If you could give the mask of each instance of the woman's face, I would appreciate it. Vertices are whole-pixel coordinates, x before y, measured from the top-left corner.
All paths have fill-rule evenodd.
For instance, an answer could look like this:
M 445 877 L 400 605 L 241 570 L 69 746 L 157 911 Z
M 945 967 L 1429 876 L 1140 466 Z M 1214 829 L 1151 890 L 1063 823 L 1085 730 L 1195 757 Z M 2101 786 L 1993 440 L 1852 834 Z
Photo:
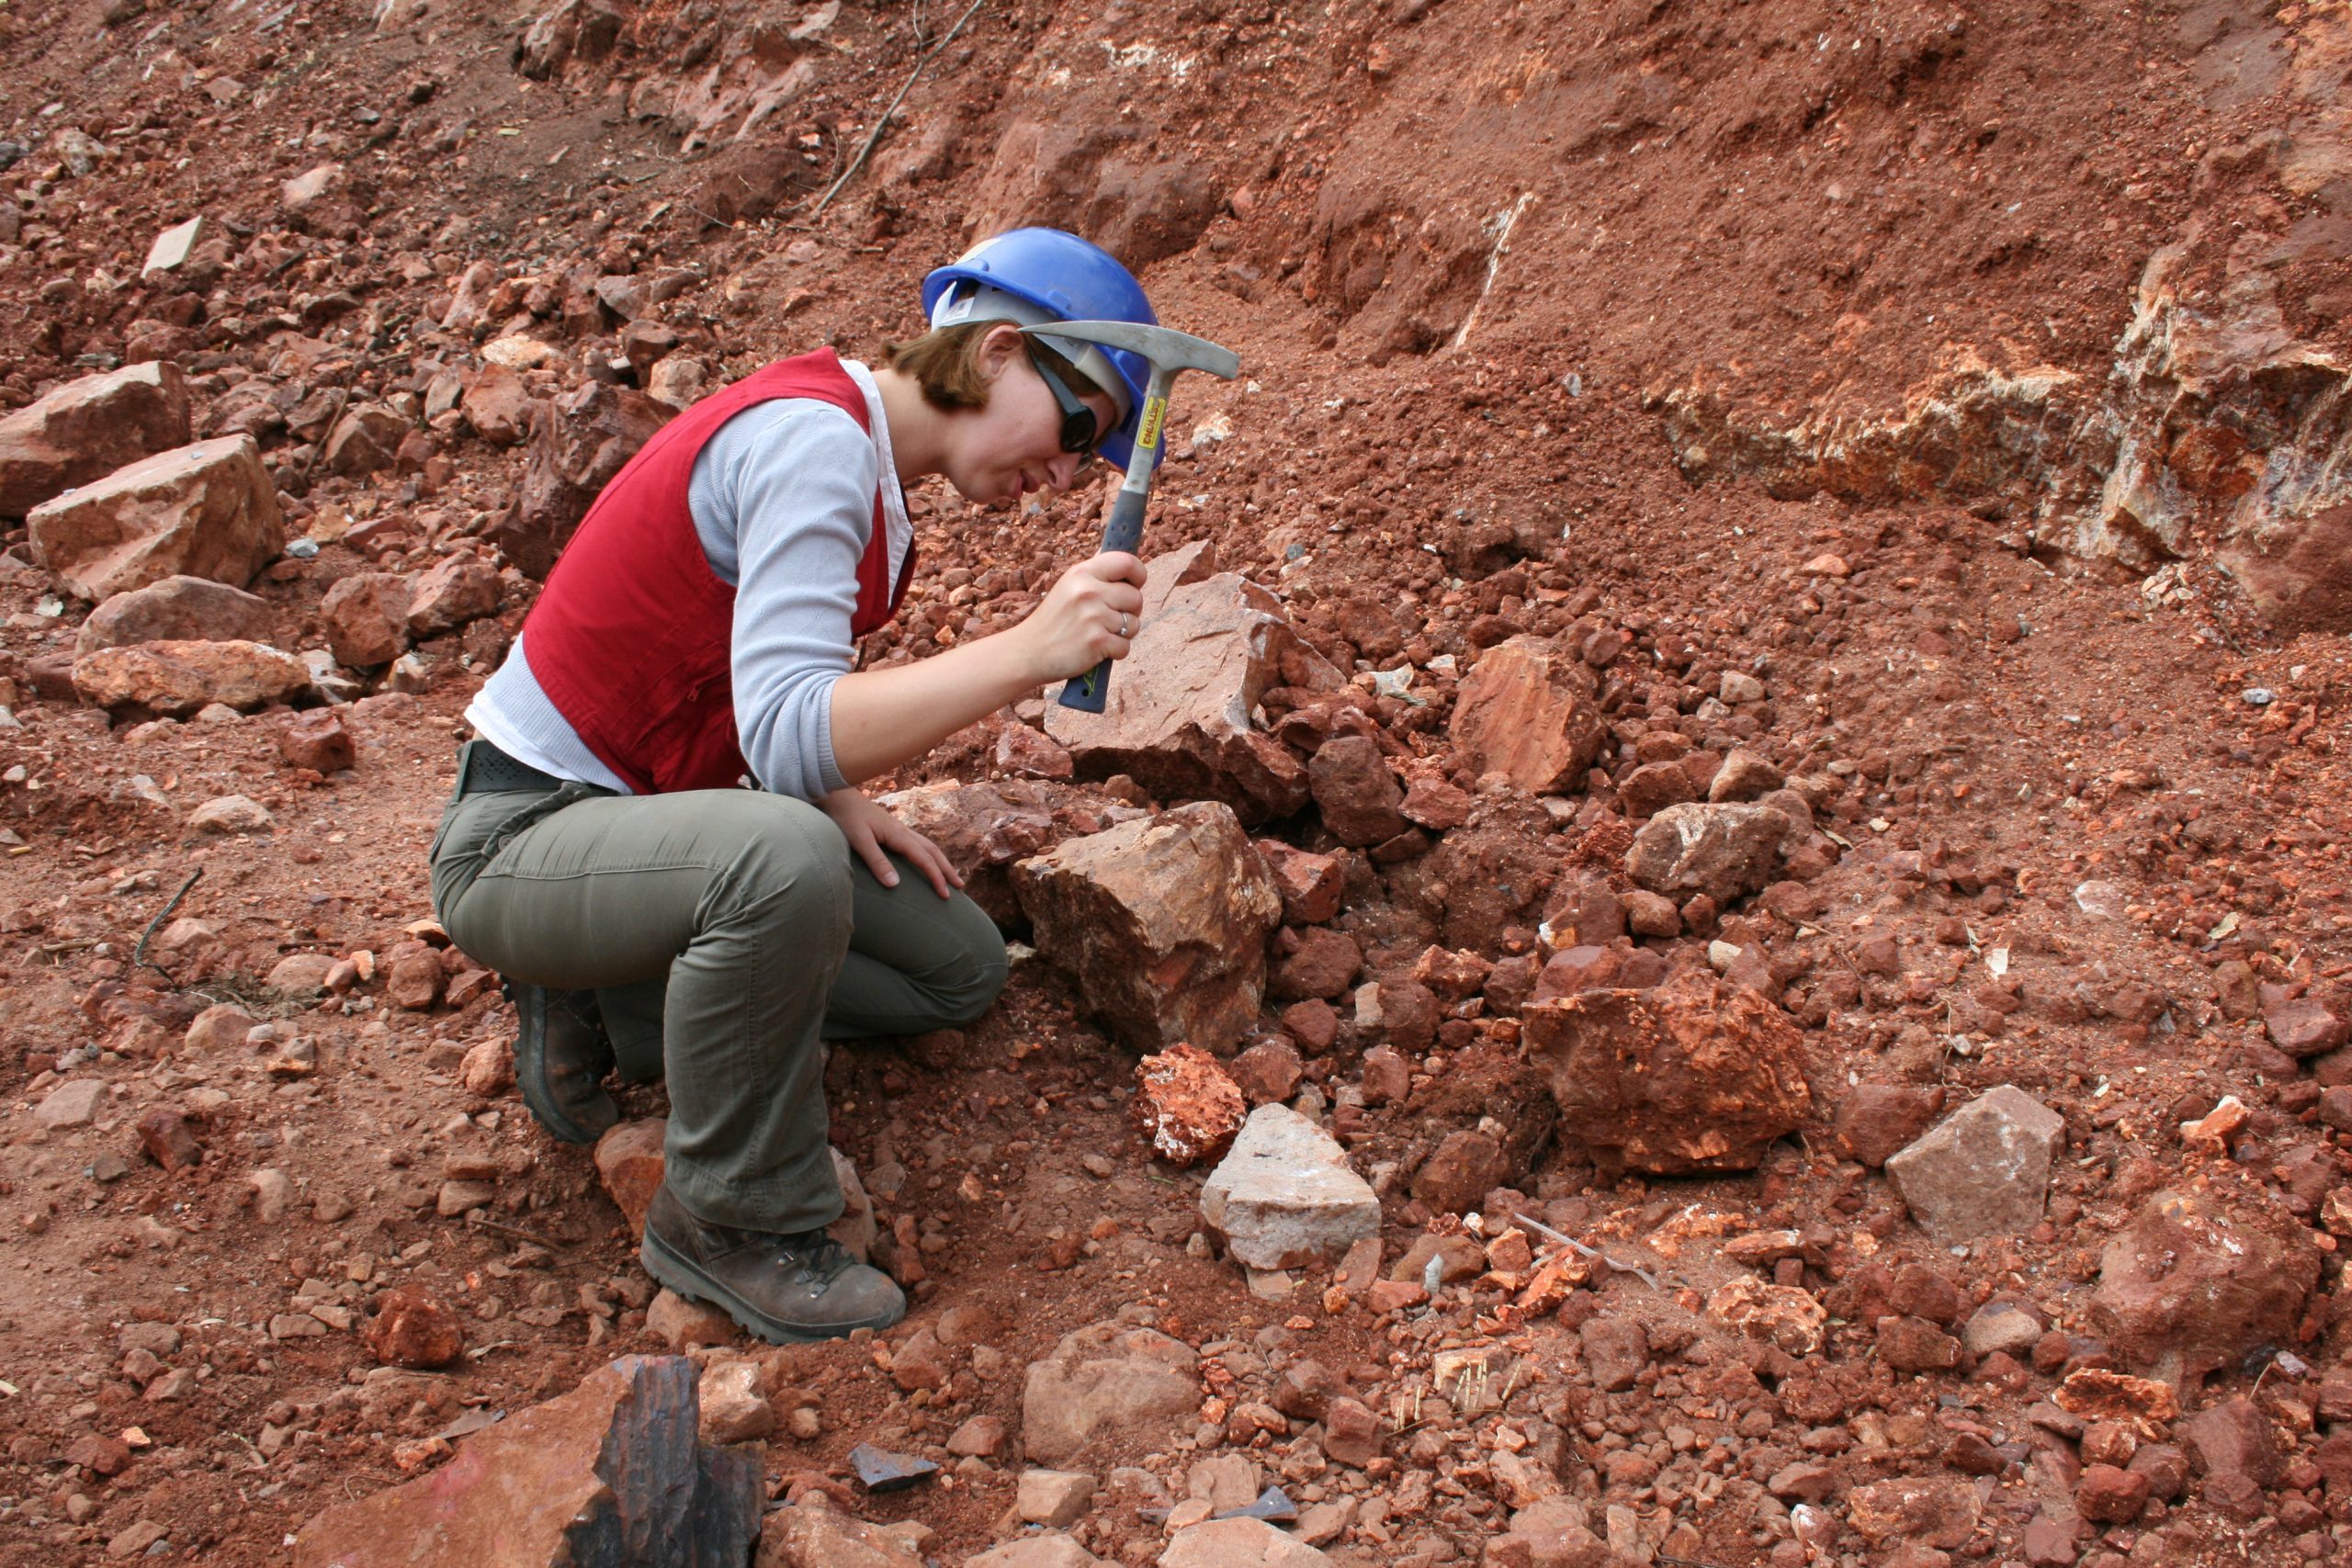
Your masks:
M 1008 326 L 991 332 L 982 346 L 982 367 L 989 381 L 989 399 L 985 409 L 961 412 L 953 419 L 951 446 L 944 475 L 966 499 L 983 504 L 1005 503 L 1017 508 L 1027 495 L 1040 491 L 1062 491 L 1073 485 L 1085 455 L 1064 452 L 1060 446 L 1061 411 L 1051 389 L 1038 374 L 1017 329 Z M 1108 396 L 1095 391 L 1080 399 L 1095 414 L 1099 431 L 1108 431 L 1116 419 L 1115 406 Z

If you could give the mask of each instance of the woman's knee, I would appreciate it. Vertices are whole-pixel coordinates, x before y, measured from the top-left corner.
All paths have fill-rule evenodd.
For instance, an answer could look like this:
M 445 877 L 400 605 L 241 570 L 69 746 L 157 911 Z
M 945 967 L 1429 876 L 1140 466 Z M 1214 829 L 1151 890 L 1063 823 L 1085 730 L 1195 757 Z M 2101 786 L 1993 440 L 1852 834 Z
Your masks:
M 1010 972 L 1005 942 L 991 920 L 975 905 L 958 894 L 956 928 L 959 950 L 931 987 L 943 1017 L 955 1025 L 970 1022 L 985 1013 L 1002 992 Z
M 812 919 L 839 925 L 846 932 L 851 910 L 851 869 L 847 843 L 832 822 L 819 808 L 797 798 L 751 791 L 710 792 L 709 817 L 701 826 L 729 846 L 717 895 L 733 904 L 739 914 L 795 924 Z

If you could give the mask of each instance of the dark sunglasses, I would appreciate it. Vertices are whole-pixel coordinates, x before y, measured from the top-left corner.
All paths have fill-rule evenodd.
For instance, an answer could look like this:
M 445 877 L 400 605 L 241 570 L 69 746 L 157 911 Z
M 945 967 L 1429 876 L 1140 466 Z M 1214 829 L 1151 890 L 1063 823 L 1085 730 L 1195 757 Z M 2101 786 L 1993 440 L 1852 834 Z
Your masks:
M 1096 413 L 1071 392 L 1068 385 L 1031 347 L 1027 357 L 1056 400 L 1061 417 L 1059 442 L 1061 450 L 1092 459 L 1100 433 Z

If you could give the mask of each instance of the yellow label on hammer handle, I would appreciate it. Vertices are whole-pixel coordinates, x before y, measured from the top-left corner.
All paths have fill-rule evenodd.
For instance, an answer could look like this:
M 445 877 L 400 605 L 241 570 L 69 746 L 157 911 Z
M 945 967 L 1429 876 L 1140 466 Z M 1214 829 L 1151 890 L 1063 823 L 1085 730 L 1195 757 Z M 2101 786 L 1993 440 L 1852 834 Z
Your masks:
M 1162 397 L 1149 397 L 1147 400 L 1143 415 L 1139 424 L 1136 445 L 1146 451 L 1156 448 L 1159 443 L 1166 408 L 1166 399 Z

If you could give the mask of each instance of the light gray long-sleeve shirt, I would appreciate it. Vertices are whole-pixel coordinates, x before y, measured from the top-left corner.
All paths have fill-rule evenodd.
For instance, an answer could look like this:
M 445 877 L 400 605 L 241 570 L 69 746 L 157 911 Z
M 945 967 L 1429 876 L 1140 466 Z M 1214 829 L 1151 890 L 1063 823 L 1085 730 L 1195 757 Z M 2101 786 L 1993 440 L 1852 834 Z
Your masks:
M 858 569 L 870 537 L 877 487 L 881 490 L 891 581 L 895 581 L 911 546 L 911 529 L 896 477 L 879 390 L 864 364 L 842 362 L 866 398 L 871 436 L 845 412 L 819 399 L 783 399 L 758 403 L 726 420 L 696 457 L 687 498 L 698 540 L 715 574 L 737 590 L 730 636 L 730 673 L 739 743 L 756 782 L 764 789 L 810 799 L 845 786 L 831 749 L 832 685 L 851 669 Z M 531 674 L 525 637 L 518 637 L 507 660 L 477 695 L 465 715 L 479 733 L 511 757 L 552 774 L 628 793 L 628 786 L 591 751 Z

